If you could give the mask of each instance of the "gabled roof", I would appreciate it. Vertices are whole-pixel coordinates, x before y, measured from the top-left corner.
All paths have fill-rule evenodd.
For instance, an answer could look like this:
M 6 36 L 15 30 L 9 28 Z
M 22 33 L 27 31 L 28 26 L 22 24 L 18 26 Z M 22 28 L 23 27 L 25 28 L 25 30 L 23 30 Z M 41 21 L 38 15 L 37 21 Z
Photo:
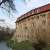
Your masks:
M 33 9 L 30 11 L 26 13 L 18 18 L 17 19 L 16 23 L 24 19 L 36 14 L 42 13 L 48 11 L 50 11 L 50 4 L 45 5 L 34 9 Z

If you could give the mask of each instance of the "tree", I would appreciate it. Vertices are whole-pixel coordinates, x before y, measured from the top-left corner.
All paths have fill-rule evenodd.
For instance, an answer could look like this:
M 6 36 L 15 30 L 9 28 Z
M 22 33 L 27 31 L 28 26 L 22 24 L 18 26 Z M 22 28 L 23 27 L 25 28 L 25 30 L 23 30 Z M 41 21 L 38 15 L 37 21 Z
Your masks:
M 16 0 L 0 0 L 0 8 L 3 9 L 2 11 L 4 15 L 4 12 L 6 13 L 6 15 L 10 16 L 8 17 L 12 16 L 13 19 L 13 13 L 14 15 L 17 11 L 18 12 L 18 10 L 16 10 L 16 7 L 14 1 Z M 20 0 L 24 3 L 26 3 L 26 0 Z M 4 10 L 5 10 L 5 11 L 4 11 Z
M 15 31 L 10 29 L 10 28 L 1 27 L 0 25 L 1 29 L 0 27 L 0 41 L 3 41 L 1 40 L 5 41 L 6 39 L 6 41 L 10 39 L 11 39 L 12 35 L 13 37 L 14 32 Z
M 15 0 L 2 0 L 0 3 L 0 7 L 3 3 L 6 7 L 7 6 L 12 9 L 12 10 L 16 10 L 15 7 L 14 3 L 12 2 Z M 7 5 L 7 4 L 8 4 L 9 5 Z
M 14 0 L 1 0 L 0 3 L 0 8 L 2 9 L 3 15 L 5 11 L 6 15 L 8 15 L 10 18 L 10 14 L 12 17 L 14 12 L 15 14 L 16 10 L 15 5 L 14 3 Z
M 10 8 L 12 9 L 10 10 L 16 11 L 15 4 L 14 5 L 14 0 L 1 0 L 0 3 L 0 7 L 3 3 L 6 7 L 7 6 Z M 26 2 L 26 0 L 23 0 L 21 1 Z M 29 1 L 31 0 L 27 0 Z M 8 4 L 9 5 L 7 5 L 7 4 Z M 2 8 L 3 8 L 3 7 L 2 6 Z

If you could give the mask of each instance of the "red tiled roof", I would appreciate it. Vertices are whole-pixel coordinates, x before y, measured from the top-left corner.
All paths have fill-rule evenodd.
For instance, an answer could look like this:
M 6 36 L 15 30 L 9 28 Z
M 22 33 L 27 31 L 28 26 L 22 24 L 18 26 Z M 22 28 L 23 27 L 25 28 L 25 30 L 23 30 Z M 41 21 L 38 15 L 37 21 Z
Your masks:
M 34 9 L 21 16 L 18 18 L 16 22 L 18 22 L 22 20 L 31 16 L 31 15 L 35 15 L 36 14 L 45 12 L 50 10 L 50 4 L 48 4 L 43 6 L 42 6 Z

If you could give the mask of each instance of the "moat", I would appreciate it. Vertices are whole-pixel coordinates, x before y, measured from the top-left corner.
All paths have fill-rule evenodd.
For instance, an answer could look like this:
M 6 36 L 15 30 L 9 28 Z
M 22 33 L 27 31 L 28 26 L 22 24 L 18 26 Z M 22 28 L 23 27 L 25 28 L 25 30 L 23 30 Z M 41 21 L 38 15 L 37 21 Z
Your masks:
M 7 42 L 1 41 L 0 44 L 0 50 L 13 50 L 7 46 L 6 43 Z

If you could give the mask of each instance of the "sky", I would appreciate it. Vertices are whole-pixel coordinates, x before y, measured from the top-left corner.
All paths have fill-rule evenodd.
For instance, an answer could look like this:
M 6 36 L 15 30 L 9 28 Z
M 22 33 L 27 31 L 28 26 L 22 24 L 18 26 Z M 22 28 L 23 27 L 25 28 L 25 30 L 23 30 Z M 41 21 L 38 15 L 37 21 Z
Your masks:
M 24 0 L 14 0 L 15 6 L 17 10 L 17 12 L 13 14 L 13 19 L 12 17 L 8 17 L 4 11 L 4 9 L 3 11 L 0 7 L 0 20 L 5 19 L 4 20 L 6 21 L 2 22 L 0 21 L 0 25 L 5 26 L 7 26 L 11 28 L 15 28 L 15 22 L 17 19 L 17 18 L 31 10 L 36 8 L 47 4 L 50 3 L 50 0 L 26 0 L 25 4 L 23 1 Z

